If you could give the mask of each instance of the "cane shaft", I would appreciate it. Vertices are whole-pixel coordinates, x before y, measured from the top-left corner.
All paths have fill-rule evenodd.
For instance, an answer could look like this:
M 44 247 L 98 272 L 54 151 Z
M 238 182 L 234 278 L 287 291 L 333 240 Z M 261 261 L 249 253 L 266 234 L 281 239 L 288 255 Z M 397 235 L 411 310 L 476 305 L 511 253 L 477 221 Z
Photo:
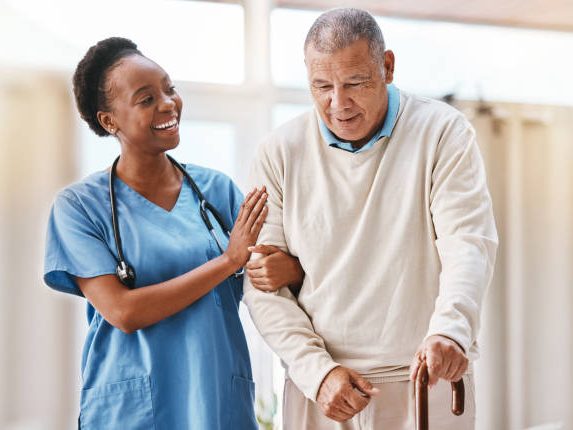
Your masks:
M 428 430 L 429 426 L 428 419 L 428 381 L 429 379 L 426 361 L 423 361 L 420 366 L 416 377 L 415 386 L 416 421 L 416 430 Z

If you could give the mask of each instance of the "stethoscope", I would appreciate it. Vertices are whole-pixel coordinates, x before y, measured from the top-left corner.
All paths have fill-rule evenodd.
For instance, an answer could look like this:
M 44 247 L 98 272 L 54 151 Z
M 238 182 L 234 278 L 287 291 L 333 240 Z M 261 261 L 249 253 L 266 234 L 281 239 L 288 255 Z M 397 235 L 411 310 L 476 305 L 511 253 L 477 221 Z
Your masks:
M 113 163 L 109 175 L 109 188 L 111 208 L 112 224 L 114 237 L 117 250 L 117 264 L 116 272 L 119 279 L 123 284 L 130 288 L 134 288 L 136 276 L 135 270 L 126 263 L 122 250 L 122 243 L 118 223 L 118 217 L 116 207 L 116 201 L 114 185 L 116 174 L 116 167 L 120 157 L 118 156 Z M 182 173 L 197 196 L 199 200 L 199 209 L 201 217 L 204 223 L 217 245 L 221 254 L 224 252 L 223 246 L 217 236 L 207 213 L 210 212 L 227 238 L 227 240 L 230 236 L 230 232 L 220 214 L 210 202 L 203 195 L 194 181 L 185 168 L 170 156 L 166 154 L 171 163 Z M 240 277 L 245 273 L 242 267 L 239 271 L 235 272 L 234 277 Z

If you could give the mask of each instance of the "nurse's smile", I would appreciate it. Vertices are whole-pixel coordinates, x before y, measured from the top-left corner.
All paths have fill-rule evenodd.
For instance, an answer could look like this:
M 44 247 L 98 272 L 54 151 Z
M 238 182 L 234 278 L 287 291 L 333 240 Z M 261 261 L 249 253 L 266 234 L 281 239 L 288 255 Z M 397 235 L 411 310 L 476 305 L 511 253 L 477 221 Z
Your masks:
M 158 130 L 169 130 L 178 129 L 178 123 L 177 118 L 175 118 L 167 122 L 157 125 L 152 126 L 153 129 Z
M 159 135 L 169 136 L 174 135 L 178 135 L 179 131 L 179 122 L 177 118 L 173 118 L 172 120 L 156 125 L 152 125 L 152 129 Z

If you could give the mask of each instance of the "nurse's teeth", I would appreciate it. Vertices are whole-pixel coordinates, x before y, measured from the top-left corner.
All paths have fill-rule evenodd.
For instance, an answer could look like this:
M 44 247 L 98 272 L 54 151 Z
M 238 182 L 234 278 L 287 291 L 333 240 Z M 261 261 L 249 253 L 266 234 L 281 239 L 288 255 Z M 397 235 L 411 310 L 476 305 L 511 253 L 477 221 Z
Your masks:
M 170 121 L 153 127 L 153 128 L 158 129 L 164 129 L 175 126 L 177 124 L 177 120 L 175 119 L 174 119 Z

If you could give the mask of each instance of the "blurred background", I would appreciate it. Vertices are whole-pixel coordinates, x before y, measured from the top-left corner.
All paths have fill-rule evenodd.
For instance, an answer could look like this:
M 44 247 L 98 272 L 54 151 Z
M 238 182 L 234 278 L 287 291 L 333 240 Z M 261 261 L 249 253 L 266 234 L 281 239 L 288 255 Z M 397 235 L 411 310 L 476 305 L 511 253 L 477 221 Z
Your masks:
M 180 145 L 172 154 L 180 160 L 216 168 L 230 175 L 245 191 L 249 162 L 262 135 L 311 106 L 303 61 L 303 43 L 306 32 L 320 11 L 346 3 L 328 0 L 157 1 L 0 0 L 0 430 L 73 429 L 78 412 L 81 350 L 86 329 L 85 304 L 81 299 L 53 292 L 42 284 L 44 235 L 49 208 L 57 190 L 95 170 L 106 168 L 118 152 L 116 140 L 95 137 L 79 119 L 72 101 L 71 74 L 88 47 L 106 36 L 127 36 L 170 73 L 184 102 Z M 450 0 L 356 0 L 345 4 L 365 8 L 378 18 L 389 49 L 396 54 L 395 84 L 402 90 L 448 101 L 466 113 L 476 128 L 487 170 L 500 239 L 495 277 L 486 300 L 481 336 L 482 357 L 475 365 L 478 430 L 573 429 L 573 39 L 573 3 L 569 0 L 544 0 L 454 2 Z M 281 428 L 282 368 L 259 337 L 242 309 L 257 385 L 257 406 L 262 429 Z

